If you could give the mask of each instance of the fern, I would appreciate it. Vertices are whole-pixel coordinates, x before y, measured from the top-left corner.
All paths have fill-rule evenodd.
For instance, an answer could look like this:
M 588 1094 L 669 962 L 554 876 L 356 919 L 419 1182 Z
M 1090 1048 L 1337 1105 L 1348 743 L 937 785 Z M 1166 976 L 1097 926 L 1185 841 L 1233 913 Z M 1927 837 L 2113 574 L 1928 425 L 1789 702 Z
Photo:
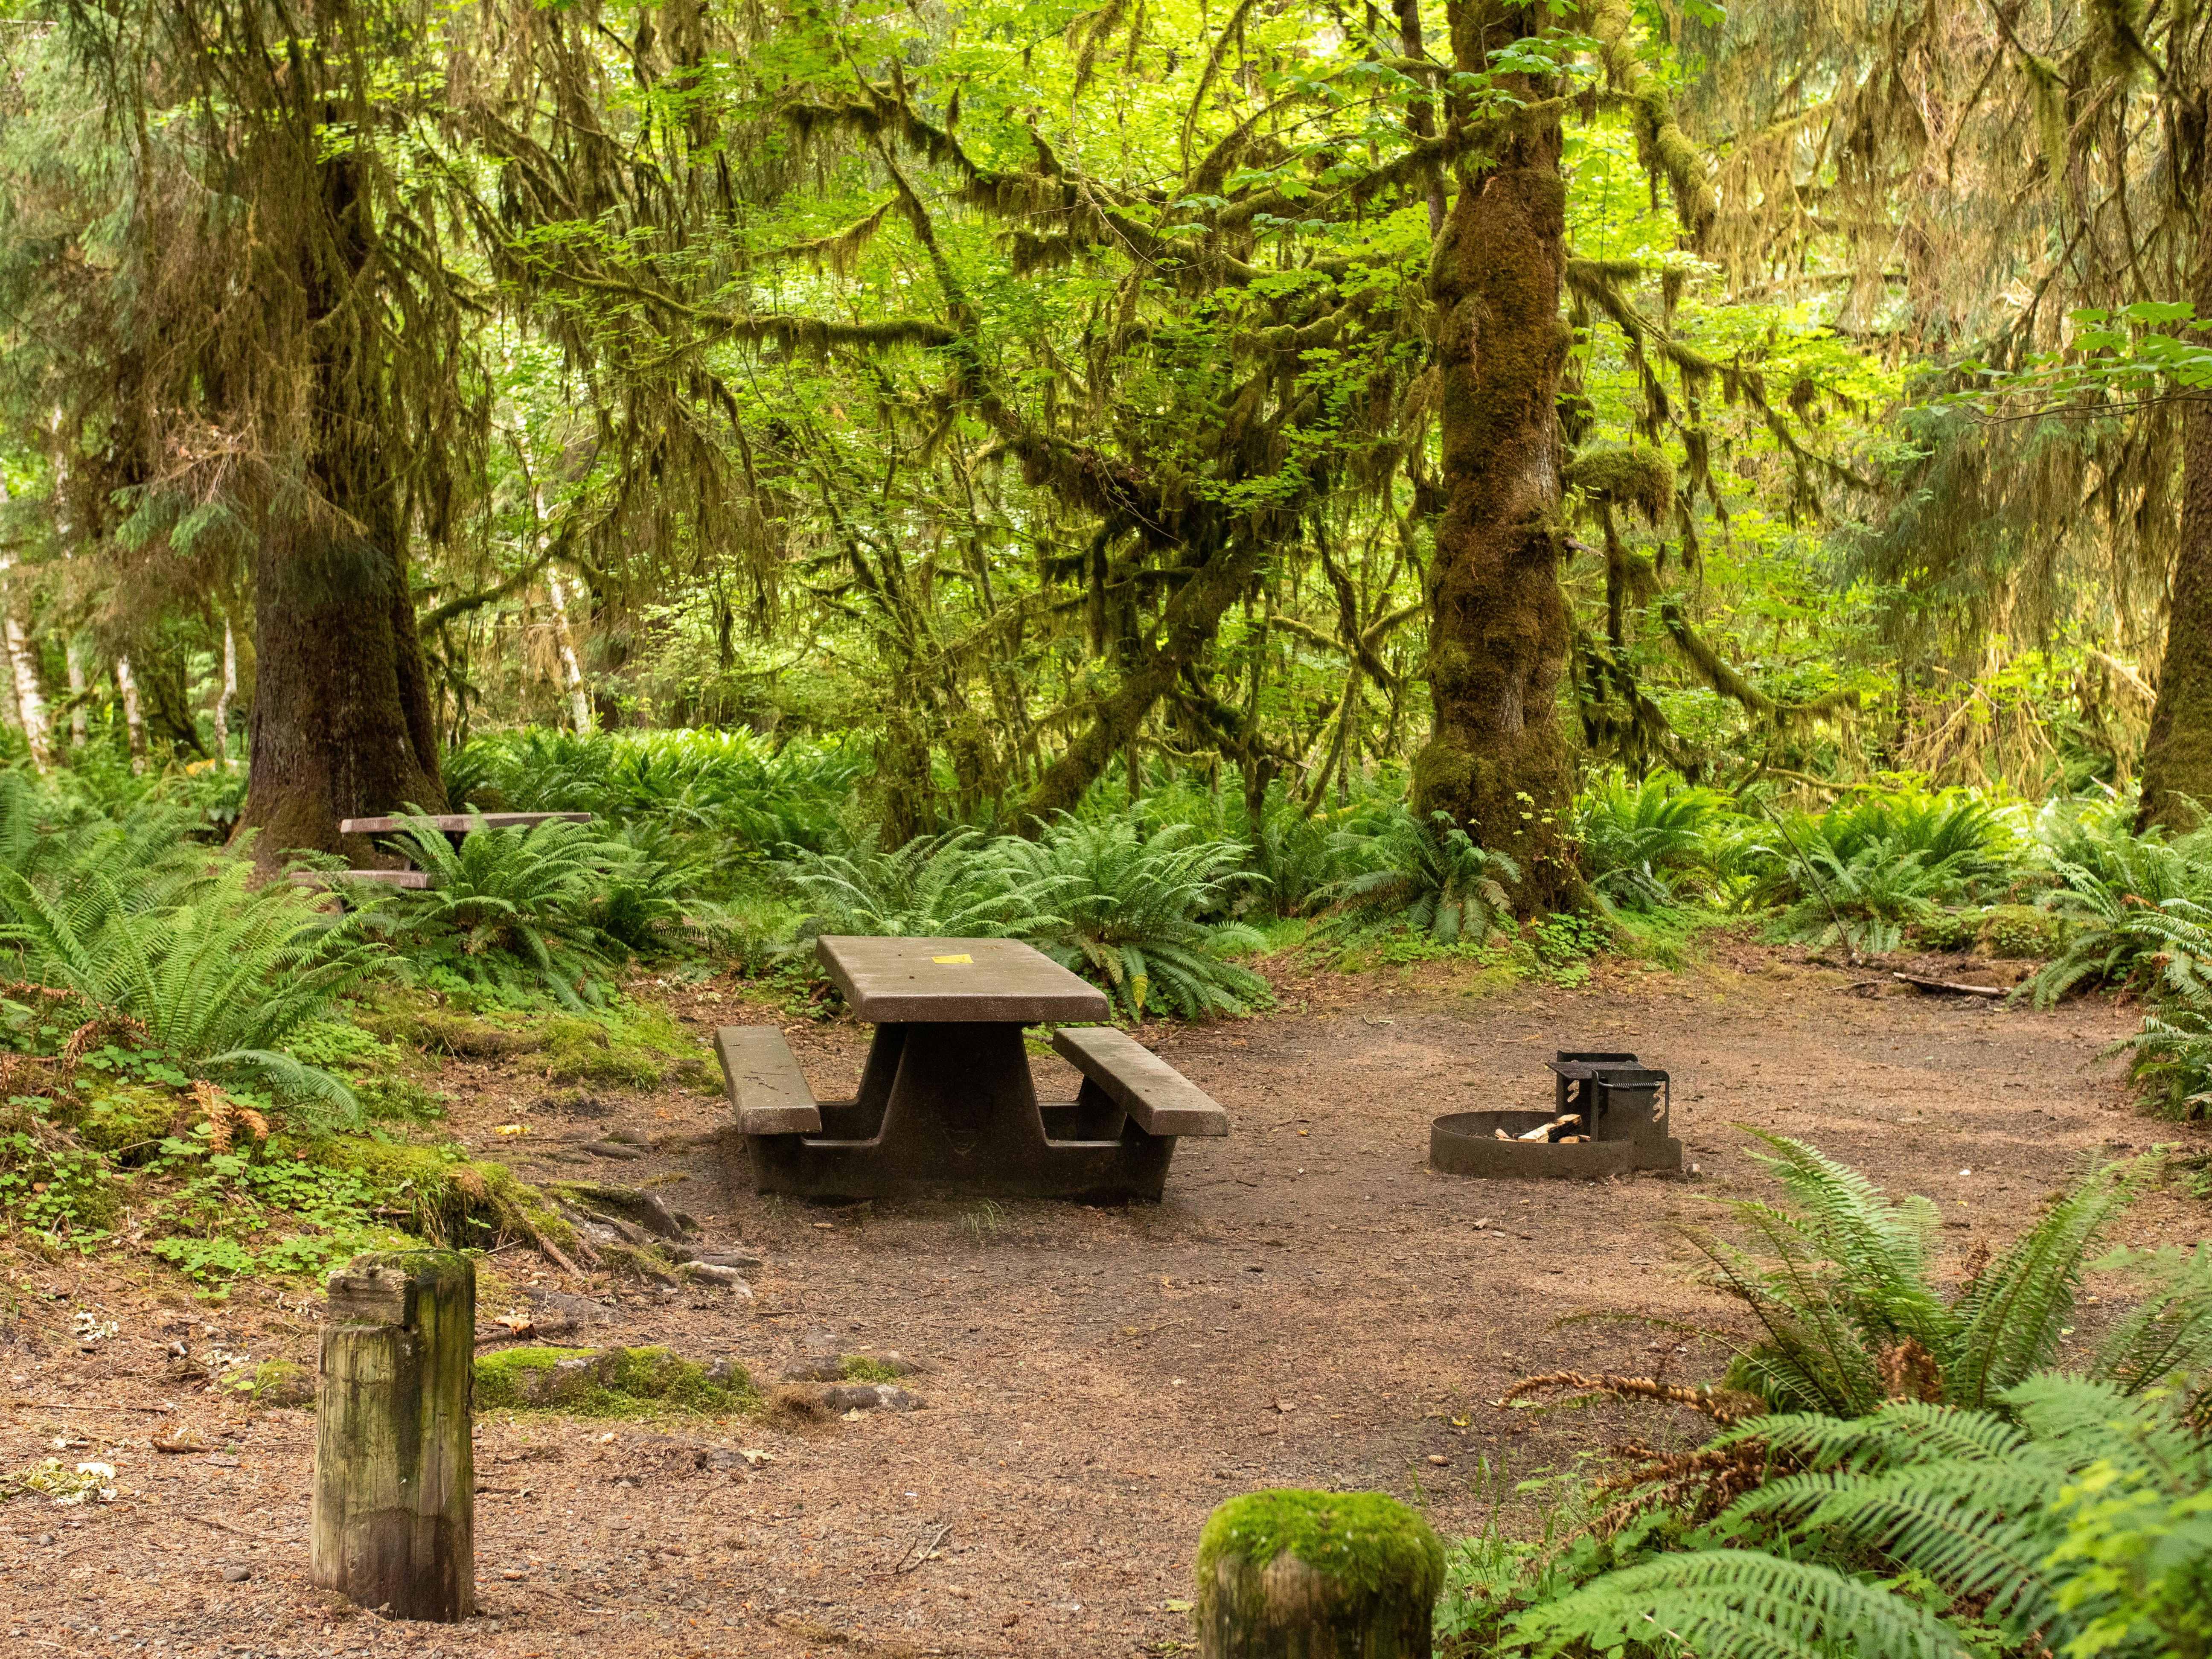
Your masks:
M 241 858 L 216 855 L 185 866 L 141 866 L 136 884 L 125 884 L 102 872 L 71 868 L 49 883 L 35 883 L 16 868 L 0 868 L 0 941 L 21 957 L 21 976 L 70 991 L 97 1016 L 124 1016 L 143 1027 L 149 1042 L 210 1078 L 250 1079 L 296 1097 L 323 1101 L 350 1114 L 352 1097 L 334 1077 L 276 1052 L 291 1033 L 316 1018 L 378 966 L 380 957 L 363 940 L 355 919 L 326 916 L 319 896 L 283 883 L 255 887 L 252 865 Z
M 1064 872 L 1038 871 L 1024 878 L 1011 872 L 977 831 L 968 830 L 919 838 L 888 853 L 878 848 L 873 834 L 838 851 L 819 852 L 788 846 L 779 870 L 784 884 L 815 911 L 801 926 L 802 936 L 824 933 L 911 937 L 998 937 L 1008 935 L 1022 915 L 1049 923 L 1053 908 L 1072 878 Z
M 1509 1635 L 1536 1656 L 1620 1652 L 1624 1648 L 1740 1659 L 1832 1659 L 1854 1653 L 1869 1659 L 1967 1659 L 1968 1649 L 1938 1618 L 1880 1586 L 1867 1583 L 1822 1564 L 1792 1561 L 1751 1551 L 1723 1549 L 1674 1554 L 1603 1576 L 1568 1594 L 1522 1613 L 1511 1620 Z
M 1480 846 L 1446 813 L 1437 811 L 1425 820 L 1401 805 L 1376 831 L 1341 831 L 1335 843 L 1342 857 L 1367 866 L 1335 882 L 1328 890 L 1337 909 L 1328 931 L 1340 937 L 1355 937 L 1401 924 L 1447 945 L 1461 939 L 1480 944 L 1510 914 L 1508 885 L 1520 881 L 1520 867 L 1506 854 Z
M 1930 1583 L 1945 1601 L 2025 1649 L 2149 1659 L 2206 1653 L 2212 1626 L 2203 1592 L 2212 1550 L 2212 1456 L 2170 1396 L 2131 1396 L 2111 1384 L 2043 1372 L 2005 1393 L 2000 1412 L 1894 1401 L 1856 1420 L 1802 1415 L 1761 1419 L 1726 1431 L 1706 1449 L 1761 1440 L 1786 1474 L 1732 1503 L 1712 1531 L 1739 1547 L 1668 1554 L 1611 1572 L 1517 1616 L 1510 1630 L 1525 1650 L 1544 1655 L 1643 1649 L 1827 1659 L 1968 1651 L 1965 1633 L 1892 1591 L 1895 1584 Z
M 415 814 L 400 836 L 415 864 L 431 877 L 428 890 L 353 896 L 416 971 L 442 970 L 513 1000 L 549 994 L 576 1011 L 603 1001 L 606 979 L 628 949 L 603 928 L 599 913 L 616 872 L 636 863 L 632 848 L 595 834 L 589 826 L 554 820 L 525 829 L 474 830 L 456 848 L 429 818 Z
M 1251 883 L 1240 869 L 1246 850 L 1243 844 L 1206 840 L 1194 826 L 1171 823 L 1147 835 L 1131 817 L 1090 820 L 1065 816 L 1030 843 L 1011 839 L 1000 842 L 994 861 L 1013 879 L 1051 897 L 1054 915 L 1020 922 L 1019 935 L 1064 965 L 1100 981 L 1121 1012 L 1133 1019 L 1162 1006 L 1186 1018 L 1241 1013 L 1272 1000 L 1264 977 L 1221 955 L 1226 950 L 1255 948 L 1263 941 L 1255 929 L 1206 919 L 1229 908 L 1235 893 Z
M 1940 1296 L 1930 1279 L 1933 1208 L 1918 1197 L 1893 1201 L 1861 1175 L 1800 1141 L 1760 1133 L 1770 1151 L 1759 1158 L 1782 1182 L 1791 1206 L 1742 1200 L 1731 1206 L 1749 1236 L 1749 1246 L 1699 1238 L 1717 1286 L 1747 1307 L 1759 1327 L 1759 1338 L 1737 1348 L 1725 1384 L 1758 1395 L 1778 1411 L 1813 1411 L 1851 1417 L 1876 1410 L 1899 1384 L 1883 1370 L 1905 1355 L 1923 1355 L 1939 1398 L 1951 1405 L 1984 1407 L 2051 1359 L 2074 1308 L 2091 1249 L 2134 1197 L 2134 1188 L 2110 1170 L 2092 1170 L 1953 1300 Z M 2128 1376 L 2138 1389 L 2167 1373 L 2147 1370 L 2151 1348 L 2131 1334 Z M 2191 1340 L 2173 1345 L 2176 1364 L 2197 1351 Z

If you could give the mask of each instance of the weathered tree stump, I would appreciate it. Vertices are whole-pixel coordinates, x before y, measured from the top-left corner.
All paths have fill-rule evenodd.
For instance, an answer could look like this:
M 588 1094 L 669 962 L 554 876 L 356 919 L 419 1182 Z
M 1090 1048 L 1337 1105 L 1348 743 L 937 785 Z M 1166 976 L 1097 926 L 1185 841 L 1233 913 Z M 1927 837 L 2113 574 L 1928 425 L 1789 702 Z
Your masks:
M 423 1251 L 368 1252 L 330 1274 L 328 1310 L 321 1341 L 312 1516 L 311 1582 L 394 1617 L 451 1622 L 469 1617 L 474 1609 L 472 1398 L 476 1283 L 473 1262 L 456 1252 Z
M 1201 1659 L 1431 1659 L 1434 1604 L 1444 1576 L 1443 1547 L 1427 1522 L 1403 1504 L 1381 1494 L 1273 1490 L 1237 1498 L 1217 1508 L 1202 1534 L 1195 1565 Z

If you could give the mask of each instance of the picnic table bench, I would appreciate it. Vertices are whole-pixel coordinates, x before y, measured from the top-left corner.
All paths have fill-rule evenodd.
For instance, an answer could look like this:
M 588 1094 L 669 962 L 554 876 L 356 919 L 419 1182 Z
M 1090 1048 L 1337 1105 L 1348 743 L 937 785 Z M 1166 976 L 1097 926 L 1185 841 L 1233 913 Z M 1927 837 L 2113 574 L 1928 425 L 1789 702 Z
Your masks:
M 817 940 L 817 955 L 859 1017 L 877 1025 L 857 1094 L 852 1100 L 817 1101 L 780 1030 L 768 1026 L 720 1027 L 715 1042 L 758 1191 L 826 1199 L 943 1195 L 1158 1199 L 1178 1137 L 1226 1135 L 1229 1119 L 1220 1105 L 1125 1033 L 1107 1026 L 1058 1029 L 1054 1047 L 1084 1074 L 1074 1102 L 1040 1103 L 1030 1073 L 1022 1028 L 1034 1023 L 1105 1018 L 1109 1008 L 1103 994 L 1025 945 L 1006 939 L 824 938 Z
M 390 815 L 341 819 L 338 827 L 341 834 L 385 837 L 409 830 L 425 821 L 456 846 L 470 833 L 479 829 L 531 828 L 548 821 L 588 823 L 593 816 L 587 812 L 467 812 L 415 817 Z M 333 879 L 377 884 L 409 890 L 426 890 L 431 884 L 428 874 L 416 870 L 403 857 L 402 865 L 394 868 L 365 868 L 331 872 L 301 872 L 289 878 L 295 884 L 327 890 Z

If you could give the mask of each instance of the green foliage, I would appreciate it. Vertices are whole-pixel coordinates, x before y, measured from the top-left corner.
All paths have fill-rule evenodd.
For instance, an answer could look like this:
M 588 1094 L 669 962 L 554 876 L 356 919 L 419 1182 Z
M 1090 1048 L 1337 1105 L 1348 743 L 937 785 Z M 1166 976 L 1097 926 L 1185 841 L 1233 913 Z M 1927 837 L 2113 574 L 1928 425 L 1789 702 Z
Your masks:
M 1440 811 L 1426 821 L 1401 806 L 1377 831 L 1344 831 L 1340 843 L 1346 856 L 1368 866 L 1334 883 L 1329 890 L 1338 905 L 1331 927 L 1338 937 L 1351 938 L 1401 923 L 1447 945 L 1465 938 L 1480 943 L 1510 915 L 1507 887 L 1520 879 L 1519 868 L 1508 855 L 1476 845 L 1465 830 Z
M 1638 911 L 1663 908 L 1686 896 L 1705 897 L 1717 877 L 1710 836 L 1729 812 L 1726 799 L 1711 789 L 1691 787 L 1673 772 L 1660 772 L 1634 782 L 1617 772 L 1607 774 L 1576 799 L 1576 827 L 1584 875 L 1594 890 L 1609 903 Z
M 1133 1019 L 1162 1007 L 1188 1019 L 1240 1013 L 1273 1000 L 1264 977 L 1222 957 L 1224 951 L 1256 949 L 1264 941 L 1249 927 L 1200 920 L 1226 909 L 1242 878 L 1243 845 L 1206 841 L 1191 826 L 1172 824 L 1148 835 L 1127 817 L 1095 822 L 1066 817 L 1043 830 L 1033 843 L 1009 838 L 998 843 L 998 857 L 1018 886 L 1036 891 L 1054 914 L 1019 921 L 1015 931 L 1050 957 L 1101 982 L 1118 1009 Z
M 861 757 L 846 746 L 799 743 L 776 748 L 747 731 L 620 732 L 585 735 L 537 728 L 478 736 L 446 758 L 448 798 L 488 811 L 586 811 L 620 825 L 696 841 L 708 861 L 726 870 L 789 844 L 819 848 L 834 836 L 839 810 L 863 767 Z
M 1984 1629 L 2011 1650 L 2172 1659 L 2212 1651 L 2204 1590 L 2212 1583 L 2212 1452 L 2173 1395 L 2130 1395 L 2106 1383 L 2045 1373 L 2025 1379 L 1984 1410 L 1898 1401 L 1850 1420 L 1818 1414 L 1761 1418 L 1722 1434 L 1707 1454 L 1741 1445 L 1763 1453 L 1776 1474 L 1726 1510 L 1707 1536 L 1729 1547 L 1691 1548 L 1613 1571 L 1517 1615 L 1513 1650 L 1541 1655 L 1618 1650 L 1657 1628 L 1699 1651 L 1825 1659 L 1838 1654 L 1965 1656 L 1984 1650 Z
M 1012 881 L 1004 859 L 980 831 L 968 830 L 919 838 L 888 853 L 879 848 L 875 831 L 840 851 L 819 852 L 792 847 L 781 868 L 784 879 L 813 911 L 799 926 L 800 936 L 851 934 L 895 937 L 998 937 L 1010 933 L 1018 917 L 1048 909 L 1064 882 L 1054 873 Z
M 880 852 L 871 837 L 841 853 L 792 852 L 782 867 L 788 884 L 814 908 L 799 935 L 848 933 L 902 937 L 1016 937 L 1101 983 L 1121 1011 L 1133 1018 L 1162 1007 L 1189 1018 L 1243 1012 L 1268 1000 L 1265 979 L 1219 953 L 1260 946 L 1261 936 L 1240 924 L 1206 920 L 1231 908 L 1237 890 L 1247 885 L 1242 844 L 1207 841 L 1194 826 L 1175 822 L 1149 833 L 1131 816 L 1095 818 L 1068 815 L 1042 829 L 1034 842 L 968 831 L 918 839 L 893 852 Z
M 2044 901 L 2054 913 L 2069 920 L 2075 930 L 2063 954 L 2048 964 L 2033 983 L 2037 1006 L 2048 1006 L 2079 986 L 2131 984 L 2155 992 L 2160 981 L 2185 1000 L 2203 981 L 2203 927 L 2212 920 L 2212 824 L 2170 843 L 2155 831 L 2139 836 L 2117 812 L 2067 814 L 2054 801 L 2039 815 L 2038 824 L 2051 866 L 2063 884 Z
M 1741 1200 L 1730 1206 L 1756 1248 L 1702 1240 L 1717 1286 L 1750 1311 L 1759 1335 L 1739 1346 L 1726 1381 L 1776 1408 L 1856 1416 L 1876 1410 L 1907 1376 L 1911 1388 L 1956 1406 L 1984 1407 L 2057 1355 L 2093 1244 L 2132 1199 L 2132 1188 L 2109 1170 L 2086 1174 L 2008 1249 L 1948 1297 L 1936 1287 L 1931 1258 L 1937 1215 L 1925 1199 L 1890 1200 L 1863 1176 L 1792 1139 L 1760 1133 L 1771 1152 L 1759 1159 L 1782 1183 L 1792 1206 Z M 2130 1386 L 2145 1388 L 2158 1379 L 2136 1374 Z
M 427 818 L 414 817 L 401 837 L 414 864 L 431 877 L 428 890 L 356 896 L 417 978 L 434 988 L 448 982 L 474 988 L 526 1006 L 548 997 L 578 1011 L 603 1003 L 614 970 L 629 950 L 602 927 L 611 873 L 637 862 L 633 849 L 595 833 L 588 825 L 551 820 L 527 828 L 475 830 L 455 846 Z
M 326 1162 L 281 1154 L 256 1158 L 240 1152 L 212 1152 L 189 1142 L 174 1142 L 165 1170 L 179 1178 L 149 1204 L 142 1224 L 149 1252 L 202 1283 L 217 1285 L 241 1277 L 315 1275 L 362 1251 L 399 1243 L 391 1227 L 379 1219 L 383 1196 L 373 1183 Z
M 204 855 L 185 862 L 155 861 L 111 870 L 100 852 L 106 838 L 97 837 L 75 858 L 47 863 L 35 879 L 16 868 L 0 868 L 0 949 L 15 956 L 14 977 L 67 992 L 84 1017 L 134 1034 L 141 1046 L 170 1054 L 192 1075 L 273 1090 L 301 1109 L 351 1116 L 357 1104 L 337 1079 L 283 1052 L 287 1040 L 375 969 L 380 960 L 351 919 L 325 915 L 317 896 L 284 882 L 255 885 L 252 866 L 240 857 Z
M 476 1402 L 478 1412 L 545 1410 L 578 1417 L 637 1418 L 674 1413 L 711 1414 L 748 1412 L 758 1406 L 758 1395 L 744 1370 L 733 1365 L 703 1367 L 660 1346 L 598 1350 L 526 1346 L 500 1349 L 476 1360 Z

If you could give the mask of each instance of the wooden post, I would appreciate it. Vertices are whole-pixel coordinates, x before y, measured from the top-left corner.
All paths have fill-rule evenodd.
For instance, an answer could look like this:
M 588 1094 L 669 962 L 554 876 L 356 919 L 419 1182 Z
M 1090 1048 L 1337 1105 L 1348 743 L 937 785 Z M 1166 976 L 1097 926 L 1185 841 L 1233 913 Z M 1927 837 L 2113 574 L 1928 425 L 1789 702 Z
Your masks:
M 1202 1534 L 1195 1564 L 1200 1659 L 1431 1659 L 1433 1605 L 1443 1583 L 1443 1550 L 1426 1520 L 1404 1505 L 1382 1494 L 1274 1490 L 1231 1499 L 1217 1509 Z
M 321 1340 L 312 1516 L 311 1582 L 394 1617 L 452 1623 L 474 1611 L 472 1399 L 476 1284 L 473 1261 L 453 1251 L 368 1252 L 328 1276 L 328 1311 Z

